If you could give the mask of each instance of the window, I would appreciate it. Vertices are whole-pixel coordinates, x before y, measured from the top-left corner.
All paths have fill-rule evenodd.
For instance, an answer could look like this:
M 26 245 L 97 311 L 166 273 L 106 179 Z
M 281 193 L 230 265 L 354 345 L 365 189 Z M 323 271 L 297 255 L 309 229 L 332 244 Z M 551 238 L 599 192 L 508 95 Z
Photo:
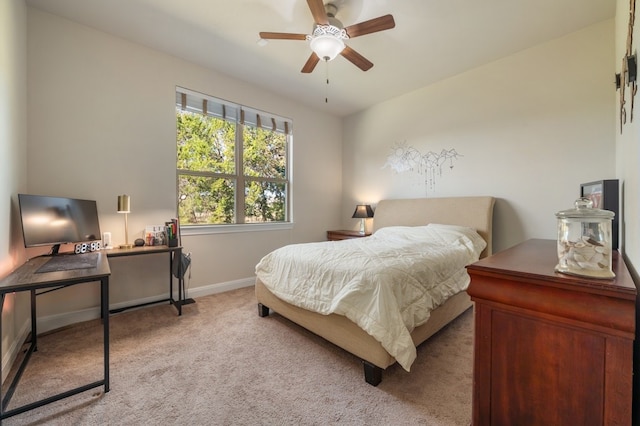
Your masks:
M 290 221 L 289 207 L 289 148 L 292 136 L 291 121 L 269 114 L 178 87 L 176 93 L 178 212 L 181 225 L 210 225 L 243 224 Z

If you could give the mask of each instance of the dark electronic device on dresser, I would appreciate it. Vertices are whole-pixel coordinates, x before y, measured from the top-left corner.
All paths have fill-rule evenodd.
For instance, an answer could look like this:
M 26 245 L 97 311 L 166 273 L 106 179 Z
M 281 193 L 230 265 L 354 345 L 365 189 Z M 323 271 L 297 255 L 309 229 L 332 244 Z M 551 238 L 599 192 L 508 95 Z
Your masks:
M 69 198 L 22 194 L 18 194 L 20 212 L 25 248 L 52 245 L 51 255 L 57 255 L 61 244 L 74 243 L 85 243 L 98 242 L 102 239 L 99 225 L 96 201 Z
M 612 250 L 618 250 L 619 246 L 618 236 L 619 232 L 620 215 L 619 194 L 619 186 L 617 178 L 616 179 L 603 180 L 586 183 L 580 185 L 580 196 L 588 198 L 592 200 L 594 208 L 612 211 L 615 215 L 612 221 Z

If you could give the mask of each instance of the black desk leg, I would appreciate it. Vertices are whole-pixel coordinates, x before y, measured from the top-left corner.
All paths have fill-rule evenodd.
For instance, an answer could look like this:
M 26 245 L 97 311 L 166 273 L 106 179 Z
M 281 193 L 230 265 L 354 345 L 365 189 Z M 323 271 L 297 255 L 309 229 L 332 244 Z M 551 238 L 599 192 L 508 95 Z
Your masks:
M 109 277 L 107 276 L 101 279 L 101 310 L 103 314 L 103 336 L 104 358 L 104 392 L 106 393 L 110 391 L 109 372 L 109 316 L 108 302 L 109 300 Z
M 37 350 L 37 325 L 36 302 L 36 293 L 35 289 L 31 291 L 31 340 L 34 351 Z
M 180 277 L 182 273 L 181 264 L 182 252 L 182 248 L 178 248 L 173 251 L 169 252 L 170 259 L 169 288 L 169 298 L 170 304 L 174 304 L 178 312 L 178 316 L 182 315 L 182 306 L 184 303 L 183 288 L 184 286 L 183 281 Z M 179 262 L 176 266 L 177 275 L 178 283 L 178 298 L 176 301 L 173 296 L 173 278 L 174 262 Z
M 32 354 L 36 350 L 37 338 L 36 313 L 36 294 L 35 289 L 31 291 L 31 341 L 29 347 L 25 353 L 23 358 L 13 378 L 6 389 L 6 393 L 1 397 L 0 406 L 0 424 L 2 419 L 9 417 L 24 411 L 25 407 L 30 406 L 41 406 L 42 404 L 38 402 L 30 404 L 11 410 L 6 410 L 16 390 L 18 384 L 24 372 Z M 5 297 L 5 292 L 2 295 L 2 304 L 4 303 Z M 0 309 L 0 327 L 2 326 L 1 321 L 2 309 Z M 0 344 L 0 359 L 2 359 L 1 348 Z M 0 378 L 2 373 L 0 367 Z
M 168 254 L 169 256 L 169 303 L 172 304 L 173 302 L 173 271 L 174 253 L 170 250 Z
M 182 306 L 184 303 L 184 297 L 182 289 L 182 281 L 180 277 L 182 277 L 184 273 L 182 269 L 182 249 L 179 249 L 176 253 L 178 257 L 178 295 L 179 311 L 179 315 L 183 314 L 182 313 Z
M 183 275 L 184 271 L 181 271 L 181 276 L 178 280 L 178 284 L 181 290 L 181 296 L 180 296 L 182 304 L 181 302 L 181 304 L 184 305 L 187 303 L 186 300 L 186 292 L 185 288 L 184 279 Z

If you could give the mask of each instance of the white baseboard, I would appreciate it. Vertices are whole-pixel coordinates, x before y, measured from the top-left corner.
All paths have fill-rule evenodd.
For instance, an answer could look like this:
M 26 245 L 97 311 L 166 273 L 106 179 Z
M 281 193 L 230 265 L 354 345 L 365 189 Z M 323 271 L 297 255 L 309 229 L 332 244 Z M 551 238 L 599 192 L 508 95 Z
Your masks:
M 100 318 L 100 306 L 93 308 L 47 316 L 37 318 L 37 326 L 38 334 L 43 333 L 73 324 Z M 195 298 L 233 290 L 245 287 L 253 286 L 255 282 L 255 277 L 214 284 L 199 287 L 191 289 L 188 288 L 188 279 L 186 285 L 186 297 L 191 298 Z M 15 340 L 2 358 L 2 368 L 3 376 L 0 380 L 4 381 L 23 344 L 31 330 L 30 323 L 28 319 L 21 328 L 20 332 Z M 109 306 L 109 310 L 124 308 L 128 306 L 156 302 L 164 299 L 161 297 L 150 297 L 113 304 Z M 174 295 L 174 299 L 177 299 L 177 291 Z
M 37 325 L 38 333 L 42 333 L 73 324 L 94 319 L 100 318 L 100 307 L 96 307 L 83 310 L 41 317 L 37 318 Z M 254 285 L 255 281 L 255 277 L 203 286 L 191 289 L 185 283 L 186 291 L 186 297 L 195 298 L 237 289 Z M 111 304 L 109 306 L 109 310 L 125 308 L 128 306 L 152 303 L 166 299 L 166 297 L 156 296 Z M 177 290 L 172 297 L 177 300 Z
M 255 283 L 255 277 L 231 281 L 204 286 L 191 289 L 188 288 L 188 281 L 185 285 L 187 288 L 186 293 L 187 293 L 186 297 L 195 298 L 212 294 L 216 294 L 241 288 L 253 286 Z
M 12 343 L 2 358 L 2 375 L 1 379 L 3 384 L 7 377 L 13 364 L 18 356 L 22 348 L 23 343 L 25 342 L 28 336 L 31 331 L 30 321 L 26 321 L 23 325 L 18 333 L 17 337 Z

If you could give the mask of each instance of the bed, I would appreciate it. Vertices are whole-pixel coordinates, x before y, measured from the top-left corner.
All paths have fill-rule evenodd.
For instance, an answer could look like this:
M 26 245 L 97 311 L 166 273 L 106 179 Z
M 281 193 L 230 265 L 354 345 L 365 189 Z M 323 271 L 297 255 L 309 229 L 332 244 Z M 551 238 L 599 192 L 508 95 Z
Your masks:
M 452 290 L 426 316 L 426 321 L 406 331 L 410 336 L 410 348 L 405 348 L 395 356 L 391 355 L 394 351 L 384 339 L 376 338 L 357 324 L 360 320 L 338 313 L 323 314 L 301 307 L 297 301 L 286 301 L 282 291 L 274 288 L 274 275 L 266 272 L 263 264 L 266 258 L 275 255 L 271 252 L 257 265 L 255 291 L 258 304 L 258 314 L 262 317 L 268 316 L 271 310 L 351 353 L 363 361 L 365 381 L 375 387 L 381 382 L 383 370 L 397 362 L 409 371 L 411 359 L 405 359 L 411 351 L 465 311 L 472 305 L 466 291 Z M 275 251 L 290 249 L 300 252 L 308 245 L 310 250 L 325 250 L 329 247 L 348 248 L 330 244 L 361 244 L 348 249 L 366 250 L 364 243 L 374 244 L 377 237 L 382 238 L 389 233 L 395 238 L 396 233 L 410 237 L 415 232 L 428 234 L 434 232 L 449 234 L 451 230 L 457 232 L 459 227 L 465 233 L 461 241 L 468 246 L 466 229 L 471 228 L 476 236 L 480 236 L 483 244 L 480 248 L 474 247 L 477 257 L 482 258 L 492 254 L 492 227 L 494 198 L 485 196 L 459 197 L 383 200 L 379 202 L 375 211 L 373 236 L 351 240 L 291 245 Z M 462 265 L 462 270 L 467 280 L 466 269 Z

